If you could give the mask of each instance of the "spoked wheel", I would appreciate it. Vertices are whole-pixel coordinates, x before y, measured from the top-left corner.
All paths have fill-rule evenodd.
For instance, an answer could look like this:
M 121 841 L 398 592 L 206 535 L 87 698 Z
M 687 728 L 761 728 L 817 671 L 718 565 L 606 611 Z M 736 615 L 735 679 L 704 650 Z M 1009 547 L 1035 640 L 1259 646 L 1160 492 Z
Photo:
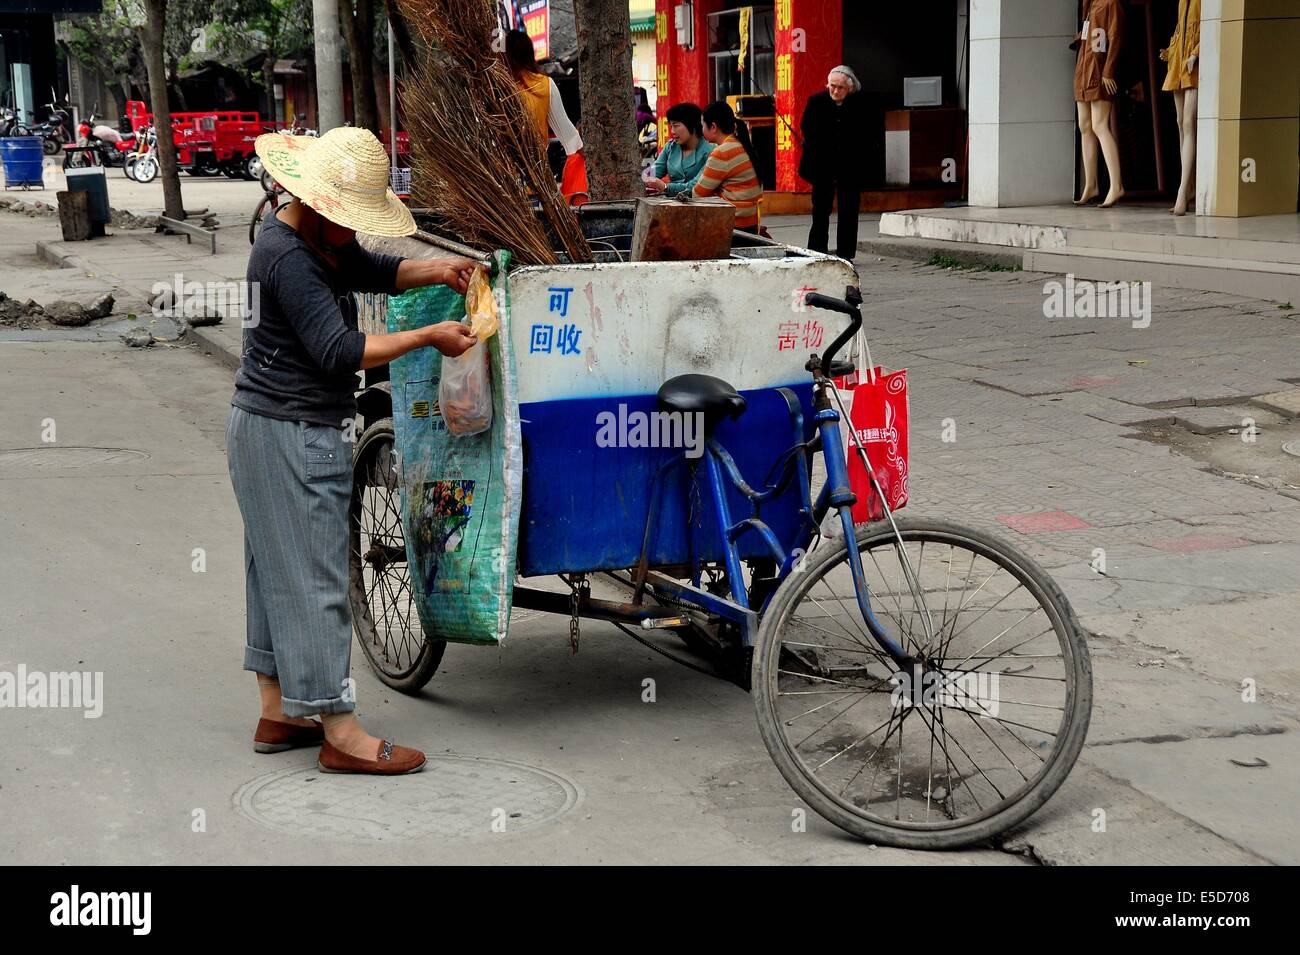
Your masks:
M 357 637 L 372 668 L 385 684 L 403 693 L 416 693 L 434 676 L 446 648 L 445 641 L 428 640 L 422 629 L 414 601 L 402 524 L 392 421 L 389 417 L 370 425 L 360 439 L 354 460 L 354 485 L 349 517 L 350 543 L 350 577 L 349 598 Z
M 148 184 L 156 178 L 158 171 L 158 161 L 151 155 L 144 155 L 136 162 L 132 171 L 132 178 L 143 184 Z
M 259 201 L 249 225 L 249 238 L 250 244 L 254 244 L 266 217 L 276 214 L 279 202 L 279 195 L 274 191 L 267 191 Z
M 1056 791 L 1072 768 L 1084 742 L 1091 709 L 1091 667 L 1086 645 L 1069 603 L 1051 578 L 1033 561 L 992 536 L 943 521 L 899 519 L 902 547 L 917 581 L 910 585 L 897 540 L 887 523 L 860 528 L 856 536 L 876 621 L 914 660 L 904 674 L 872 637 L 855 600 L 845 541 L 824 541 L 781 586 L 762 620 L 754 660 L 753 693 L 763 740 L 785 779 L 810 806 L 838 827 L 875 843 L 922 849 L 953 848 L 986 840 L 1026 819 Z

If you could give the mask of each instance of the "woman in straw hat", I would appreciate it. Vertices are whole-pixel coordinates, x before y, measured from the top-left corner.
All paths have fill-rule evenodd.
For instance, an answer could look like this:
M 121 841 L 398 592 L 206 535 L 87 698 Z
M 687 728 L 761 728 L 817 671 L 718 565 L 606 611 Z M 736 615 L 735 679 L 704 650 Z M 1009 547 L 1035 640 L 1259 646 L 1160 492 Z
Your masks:
M 336 128 L 317 139 L 272 133 L 259 137 L 254 146 L 266 169 L 294 198 L 265 224 L 251 252 L 247 273 L 252 307 L 243 332 L 242 354 L 227 432 L 228 465 L 245 527 L 247 638 L 244 667 L 257 673 L 262 711 L 254 739 L 257 752 L 277 752 L 301 746 L 321 745 L 319 765 L 325 771 L 394 774 L 422 769 L 425 754 L 367 734 L 356 718 L 349 671 L 352 628 L 348 600 L 348 512 L 352 486 L 350 433 L 356 413 L 357 370 L 380 366 L 418 347 L 433 346 L 445 355 L 458 356 L 477 341 L 466 326 L 452 321 L 394 334 L 370 335 L 359 332 L 352 292 L 388 292 L 439 284 L 464 292 L 474 265 L 467 258 L 417 261 L 368 252 L 357 243 L 355 233 L 401 237 L 417 230 L 410 213 L 388 188 L 388 160 L 378 140 L 367 129 Z

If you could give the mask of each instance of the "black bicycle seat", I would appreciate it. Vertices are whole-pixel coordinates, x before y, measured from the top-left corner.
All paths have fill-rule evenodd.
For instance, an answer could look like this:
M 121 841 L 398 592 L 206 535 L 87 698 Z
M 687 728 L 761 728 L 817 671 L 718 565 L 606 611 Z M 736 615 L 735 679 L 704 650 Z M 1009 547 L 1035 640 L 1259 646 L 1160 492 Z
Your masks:
M 658 388 L 657 397 L 659 409 L 685 413 L 703 413 L 708 420 L 719 420 L 724 417 L 737 418 L 747 407 L 746 399 L 742 396 L 727 382 L 718 378 L 701 374 L 683 374 L 670 379 Z

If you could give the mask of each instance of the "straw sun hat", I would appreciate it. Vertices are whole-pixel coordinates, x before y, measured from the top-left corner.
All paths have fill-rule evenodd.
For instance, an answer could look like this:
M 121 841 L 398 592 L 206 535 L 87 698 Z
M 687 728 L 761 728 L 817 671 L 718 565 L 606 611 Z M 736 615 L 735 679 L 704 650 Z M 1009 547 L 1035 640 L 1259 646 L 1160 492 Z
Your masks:
M 265 168 L 280 185 L 322 216 L 339 225 L 370 235 L 394 237 L 413 234 L 418 229 L 410 212 L 389 188 L 389 160 L 380 142 L 368 129 L 338 126 L 318 138 L 270 133 L 259 136 L 255 142 L 255 149 Z

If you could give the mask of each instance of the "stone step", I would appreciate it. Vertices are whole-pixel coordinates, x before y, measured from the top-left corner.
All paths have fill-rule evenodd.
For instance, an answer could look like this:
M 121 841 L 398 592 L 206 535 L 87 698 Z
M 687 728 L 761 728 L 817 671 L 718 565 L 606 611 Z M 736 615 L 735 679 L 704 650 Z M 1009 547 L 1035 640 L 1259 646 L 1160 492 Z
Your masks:
M 1021 249 L 1062 248 L 1067 244 L 1066 229 L 1060 226 L 1015 222 L 972 216 L 969 209 L 963 209 L 964 215 L 945 216 L 941 210 L 926 210 L 882 214 L 879 225 L 880 236 L 971 243 L 990 246 L 1004 246 Z
M 1024 267 L 1026 271 L 1072 274 L 1079 278 L 1109 281 L 1150 281 L 1154 286 L 1216 291 L 1252 298 L 1300 305 L 1300 264 L 1281 262 L 1266 262 L 1149 252 L 1067 246 L 1060 249 L 1030 249 L 1025 252 Z
M 1067 232 L 1067 246 L 1073 248 L 1105 249 L 1129 252 L 1183 256 L 1263 263 L 1281 263 L 1300 265 L 1300 243 L 1238 238 L 1125 231 L 1070 228 Z

